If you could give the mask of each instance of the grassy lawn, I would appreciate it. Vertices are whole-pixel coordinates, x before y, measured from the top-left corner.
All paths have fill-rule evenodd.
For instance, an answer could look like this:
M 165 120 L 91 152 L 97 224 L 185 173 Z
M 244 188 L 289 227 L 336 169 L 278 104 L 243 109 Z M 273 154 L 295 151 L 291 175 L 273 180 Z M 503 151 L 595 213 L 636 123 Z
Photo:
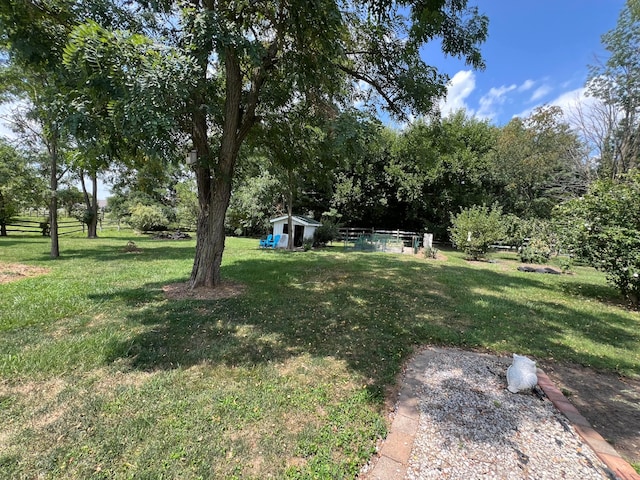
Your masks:
M 290 253 L 257 250 L 257 240 L 228 238 L 222 276 L 246 287 L 242 296 L 214 301 L 165 299 L 163 285 L 186 281 L 191 270 L 195 241 L 157 241 L 128 232 L 104 231 L 96 241 L 69 235 L 61 239 L 61 259 L 50 260 L 48 240 L 34 235 L 0 238 L 0 275 L 4 264 L 23 264 L 49 269 L 45 274 L 0 285 L 0 478 L 353 478 L 374 451 L 377 438 L 385 434 L 383 397 L 416 345 L 442 344 L 579 363 L 628 375 L 640 375 L 640 313 L 629 310 L 599 272 L 576 266 L 574 275 L 547 275 L 518 272 L 513 257 L 496 254 L 497 263 L 467 263 L 458 252 L 446 252 L 447 260 L 429 260 L 407 256 L 351 252 L 338 247 L 321 251 Z M 124 253 L 128 240 L 135 241 L 141 253 Z

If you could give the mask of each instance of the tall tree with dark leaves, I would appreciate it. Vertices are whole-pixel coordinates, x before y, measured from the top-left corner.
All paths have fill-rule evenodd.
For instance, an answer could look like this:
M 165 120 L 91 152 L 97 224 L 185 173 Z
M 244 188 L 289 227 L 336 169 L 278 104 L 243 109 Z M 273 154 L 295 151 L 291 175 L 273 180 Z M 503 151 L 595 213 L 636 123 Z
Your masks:
M 190 282 L 192 287 L 213 287 L 221 282 L 220 268 L 225 244 L 224 218 L 229 204 L 233 177 L 241 146 L 254 126 L 283 107 L 297 101 L 301 92 L 327 102 L 348 105 L 357 100 L 383 108 L 393 116 L 402 118 L 411 113 L 430 113 L 435 100 L 445 94 L 448 77 L 421 59 L 420 50 L 426 43 L 439 39 L 445 54 L 462 58 L 475 69 L 484 67 L 478 46 L 486 39 L 488 20 L 464 0 L 417 0 L 407 1 L 375 0 L 339 1 L 321 0 L 265 1 L 241 0 L 237 1 L 191 0 L 176 2 L 139 1 L 135 6 L 147 23 L 139 32 L 147 35 L 147 53 L 153 50 L 158 62 L 147 63 L 148 55 L 134 54 L 110 75 L 98 75 L 108 80 L 119 75 L 130 80 L 131 65 L 141 74 L 145 68 L 155 69 L 154 74 L 142 75 L 150 81 L 125 83 L 125 87 L 142 88 L 141 95 L 122 94 L 144 112 L 176 110 L 184 106 L 183 113 L 172 123 L 189 135 L 197 160 L 194 166 L 200 211 L 197 229 L 197 244 Z M 103 64 L 113 54 L 119 55 L 113 45 L 128 39 L 127 52 L 140 52 L 145 43 L 141 36 L 120 31 L 102 21 L 99 29 L 82 26 L 77 29 L 67 52 L 66 65 L 99 72 Z M 170 96 L 154 95 L 154 78 L 166 79 L 178 74 L 178 80 L 172 82 L 187 98 L 183 105 L 175 106 Z M 153 114 L 133 115 L 134 121 Z M 133 111 L 121 102 L 122 111 Z M 132 119 L 121 114 L 124 124 Z M 111 104 L 112 112 L 118 110 L 118 104 Z
M 437 37 L 442 38 L 445 53 L 465 58 L 474 67 L 484 66 L 477 46 L 486 38 L 487 19 L 464 1 L 426 1 L 404 2 L 376 1 L 341 2 L 318 0 L 283 2 L 193 2 L 182 11 L 183 45 L 188 46 L 199 67 L 196 84 L 191 97 L 192 138 L 198 159 L 196 173 L 201 211 L 198 224 L 198 240 L 191 278 L 191 286 L 214 286 L 220 282 L 220 268 L 224 247 L 224 217 L 229 201 L 233 174 L 240 147 L 256 122 L 280 106 L 294 101 L 299 92 L 315 91 L 320 96 L 345 101 L 356 91 L 355 86 L 366 84 L 368 100 L 379 100 L 391 114 L 401 117 L 409 112 L 429 113 L 437 96 L 443 95 L 448 78 L 424 62 L 419 55 L 421 46 Z

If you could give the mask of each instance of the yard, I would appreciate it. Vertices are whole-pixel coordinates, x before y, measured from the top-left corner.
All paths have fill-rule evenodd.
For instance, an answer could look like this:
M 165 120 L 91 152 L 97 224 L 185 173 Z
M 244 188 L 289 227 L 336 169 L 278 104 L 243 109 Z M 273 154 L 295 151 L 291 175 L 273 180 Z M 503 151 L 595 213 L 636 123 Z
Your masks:
M 61 259 L 48 259 L 48 239 L 36 236 L 0 237 L 0 433 L 0 478 L 353 478 L 373 453 L 378 438 L 385 435 L 385 395 L 392 389 L 403 363 L 417 346 L 428 344 L 451 345 L 503 354 L 520 353 L 540 361 L 578 364 L 631 377 L 640 375 L 640 313 L 628 309 L 600 273 L 585 267 L 575 267 L 572 275 L 549 275 L 519 272 L 514 257 L 496 254 L 497 263 L 467 262 L 457 252 L 445 252 L 446 259 L 347 251 L 339 247 L 295 253 L 259 250 L 257 240 L 228 238 L 222 271 L 229 294 L 214 300 L 168 298 L 167 286 L 185 282 L 191 270 L 195 241 L 158 241 L 128 232 L 105 231 L 96 241 L 72 236 L 61 238 Z

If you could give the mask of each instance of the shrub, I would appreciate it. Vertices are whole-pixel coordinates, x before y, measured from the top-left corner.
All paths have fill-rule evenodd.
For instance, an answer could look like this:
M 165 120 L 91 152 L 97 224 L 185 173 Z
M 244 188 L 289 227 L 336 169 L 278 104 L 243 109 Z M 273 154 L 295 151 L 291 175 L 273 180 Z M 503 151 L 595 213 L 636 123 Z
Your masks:
M 313 239 L 312 239 L 306 238 L 308 239 L 304 239 L 303 244 L 303 251 L 309 251 L 313 246 Z
M 127 219 L 127 223 L 133 228 L 140 231 L 160 231 L 168 229 L 168 220 L 160 206 L 151 206 L 138 204 L 130 209 L 130 217 Z
M 520 254 L 520 261 L 527 263 L 546 263 L 549 259 L 552 253 L 552 249 L 548 242 L 541 238 L 532 238 L 526 246 L 521 249 Z
M 84 204 L 77 203 L 68 209 L 70 216 L 72 216 L 82 223 L 86 225 L 91 224 L 94 217 L 92 210 L 88 209 Z
M 633 303 L 638 304 L 640 297 L 640 172 L 635 172 L 615 181 L 609 180 L 598 180 L 591 185 L 587 194 L 558 206 L 553 212 L 557 223 L 562 229 L 563 247 L 570 253 L 587 262 L 594 267 L 605 272 L 608 281 Z
M 566 273 L 571 271 L 573 266 L 573 259 L 570 255 L 567 255 L 559 257 L 559 264 L 563 273 Z
M 467 209 L 463 209 L 460 213 L 451 216 L 452 225 L 449 229 L 451 240 L 456 247 L 464 252 L 471 259 L 478 259 L 485 256 L 489 249 L 489 246 L 495 243 L 505 236 L 505 228 L 502 219 L 502 209 L 495 204 L 491 209 L 486 206 L 473 206 Z
M 325 221 L 314 231 L 313 240 L 313 246 L 325 246 L 329 242 L 339 238 L 340 236 L 339 228 L 338 224 L 331 221 Z

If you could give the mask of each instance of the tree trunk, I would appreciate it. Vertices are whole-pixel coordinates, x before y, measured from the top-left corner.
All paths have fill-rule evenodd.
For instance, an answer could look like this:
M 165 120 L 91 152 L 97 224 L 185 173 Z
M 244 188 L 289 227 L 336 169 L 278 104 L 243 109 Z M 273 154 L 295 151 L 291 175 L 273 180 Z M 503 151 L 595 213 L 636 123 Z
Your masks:
M 190 281 L 190 288 L 205 287 L 215 287 L 221 283 L 220 271 L 225 243 L 225 218 L 230 199 L 233 174 L 240 147 L 245 137 L 256 121 L 255 110 L 257 103 L 257 95 L 264 80 L 262 74 L 255 78 L 246 109 L 242 109 L 242 72 L 235 47 L 229 46 L 225 49 L 224 61 L 225 75 L 225 100 L 221 139 L 217 157 L 214 159 L 210 151 L 208 140 L 208 127 L 205 109 L 207 89 L 206 73 L 200 80 L 201 88 L 197 88 L 192 97 L 192 140 L 197 153 L 196 178 L 200 211 L 198 217 L 196 251 Z M 206 72 L 208 54 L 200 59 L 203 67 L 202 72 Z
M 288 237 L 287 250 L 294 250 L 294 235 L 295 231 L 293 227 L 292 212 L 293 214 L 293 201 L 291 191 L 288 194 L 288 201 L 287 210 L 288 218 L 287 222 L 288 226 L 288 233 L 289 233 Z
M 206 208 L 201 210 L 198 217 L 196 250 L 190 282 L 191 288 L 202 287 L 215 287 L 221 283 L 221 266 L 223 253 L 225 245 L 225 231 L 224 227 L 226 211 L 229 204 L 231 192 L 231 177 L 222 177 L 214 179 L 211 199 Z
M 228 51 L 227 60 L 228 79 L 226 84 L 227 92 L 225 104 L 225 119 L 222 136 L 217 158 L 213 161 L 209 147 L 207 132 L 208 128 L 206 114 L 201 108 L 194 110 L 192 139 L 197 153 L 196 178 L 200 211 L 198 217 L 196 251 L 190 281 L 190 288 L 205 287 L 212 288 L 221 283 L 220 269 L 225 243 L 225 233 L 224 226 L 226 213 L 230 199 L 233 172 L 241 141 L 237 135 L 240 122 L 241 80 L 239 66 L 233 61 L 237 59 L 233 53 Z M 197 93 L 194 98 L 196 105 L 205 105 L 204 97 Z
M 85 206 L 89 214 L 87 226 L 87 238 L 97 238 L 97 226 L 98 222 L 97 207 L 97 176 L 95 173 L 90 175 L 92 182 L 92 191 L 93 199 L 89 196 L 84 179 L 84 170 L 80 170 L 80 180 L 85 202 Z M 84 230 L 84 222 L 83 224 L 83 232 Z
M 51 195 L 49 207 L 50 232 L 51 242 L 51 250 L 50 254 L 51 258 L 58 258 L 60 254 L 59 248 L 58 229 L 58 219 L 57 210 L 58 206 L 57 197 L 58 180 L 57 173 L 57 156 L 58 152 L 57 145 L 57 134 L 54 132 L 49 140 L 48 148 L 50 157 L 51 168 L 50 181 L 50 185 Z
M 94 172 L 91 177 L 92 181 L 92 192 L 93 198 L 89 205 L 91 213 L 90 220 L 88 227 L 88 238 L 98 238 L 97 232 L 98 218 L 98 211 L 97 188 L 97 176 Z
M 7 216 L 5 211 L 2 216 L 4 220 L 0 220 L 0 236 L 7 236 L 7 231 L 6 226 L 7 220 L 11 219 Z M 6 209 L 5 206 L 3 196 L 1 190 L 0 192 L 0 209 Z

